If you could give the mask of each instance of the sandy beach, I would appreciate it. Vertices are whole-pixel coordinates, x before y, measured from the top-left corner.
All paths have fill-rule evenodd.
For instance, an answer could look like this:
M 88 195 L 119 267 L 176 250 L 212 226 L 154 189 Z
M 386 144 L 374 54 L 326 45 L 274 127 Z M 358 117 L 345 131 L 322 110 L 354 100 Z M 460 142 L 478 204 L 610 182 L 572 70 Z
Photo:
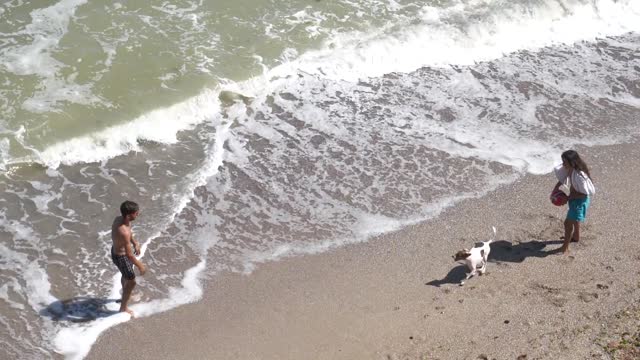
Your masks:
M 571 245 L 569 255 L 553 254 L 559 247 L 566 207 L 554 207 L 547 197 L 556 180 L 553 175 L 529 176 L 480 198 L 464 201 L 447 210 L 437 218 L 357 244 L 316 255 L 301 256 L 263 264 L 249 275 L 226 273 L 207 281 L 203 300 L 148 318 L 135 319 L 105 332 L 93 347 L 87 359 L 497 359 L 610 359 L 605 347 L 615 347 L 625 331 L 635 335 L 638 330 L 637 305 L 640 298 L 638 229 L 640 178 L 640 146 L 633 144 L 578 149 L 589 165 L 597 190 L 582 231 L 582 242 Z M 464 266 L 452 260 L 453 253 L 491 236 L 491 225 L 497 228 L 497 240 L 492 245 L 487 275 L 471 278 L 464 287 L 457 284 L 466 272 Z

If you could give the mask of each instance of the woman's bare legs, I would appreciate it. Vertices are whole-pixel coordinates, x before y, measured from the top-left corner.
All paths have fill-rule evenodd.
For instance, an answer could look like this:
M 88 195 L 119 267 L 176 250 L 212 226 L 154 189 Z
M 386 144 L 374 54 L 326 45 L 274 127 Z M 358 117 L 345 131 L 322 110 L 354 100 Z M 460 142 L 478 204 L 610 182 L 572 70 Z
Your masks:
M 572 242 L 579 242 L 580 240 L 580 222 L 576 221 L 575 222 L 573 231 L 573 235 L 571 241 Z
M 579 230 L 575 231 L 575 230 L 580 228 L 577 221 L 566 219 L 564 222 L 564 242 L 560 250 L 565 255 L 568 251 L 569 244 L 572 240 L 574 233 L 579 237 Z

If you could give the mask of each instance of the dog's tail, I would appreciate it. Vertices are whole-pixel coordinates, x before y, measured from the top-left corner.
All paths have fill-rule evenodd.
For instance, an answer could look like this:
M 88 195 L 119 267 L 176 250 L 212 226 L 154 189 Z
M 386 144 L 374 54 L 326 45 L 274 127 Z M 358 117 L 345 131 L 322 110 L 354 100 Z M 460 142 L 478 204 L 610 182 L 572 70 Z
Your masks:
M 493 236 L 494 237 L 490 238 L 488 242 L 490 243 L 494 241 L 496 239 L 497 233 L 495 226 L 492 226 Z

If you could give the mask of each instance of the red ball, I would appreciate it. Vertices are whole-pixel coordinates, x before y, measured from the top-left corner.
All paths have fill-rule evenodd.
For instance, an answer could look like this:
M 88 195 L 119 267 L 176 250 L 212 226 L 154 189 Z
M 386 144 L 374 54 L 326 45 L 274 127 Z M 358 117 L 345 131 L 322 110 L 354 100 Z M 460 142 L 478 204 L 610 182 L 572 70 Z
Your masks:
M 551 201 L 553 205 L 557 206 L 561 206 L 565 205 L 568 201 L 568 197 L 564 192 L 560 190 L 556 190 L 551 193 L 550 198 Z

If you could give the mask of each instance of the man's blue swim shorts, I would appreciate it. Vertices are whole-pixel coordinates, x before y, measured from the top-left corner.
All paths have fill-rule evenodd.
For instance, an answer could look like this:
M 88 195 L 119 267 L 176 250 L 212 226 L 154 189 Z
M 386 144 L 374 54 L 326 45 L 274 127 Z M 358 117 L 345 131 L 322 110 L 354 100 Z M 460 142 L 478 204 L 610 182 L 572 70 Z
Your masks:
M 568 205 L 569 208 L 567 214 L 567 219 L 575 221 L 582 222 L 585 220 L 587 208 L 589 207 L 590 201 L 590 197 L 584 197 L 586 198 L 574 199 L 569 200 Z

